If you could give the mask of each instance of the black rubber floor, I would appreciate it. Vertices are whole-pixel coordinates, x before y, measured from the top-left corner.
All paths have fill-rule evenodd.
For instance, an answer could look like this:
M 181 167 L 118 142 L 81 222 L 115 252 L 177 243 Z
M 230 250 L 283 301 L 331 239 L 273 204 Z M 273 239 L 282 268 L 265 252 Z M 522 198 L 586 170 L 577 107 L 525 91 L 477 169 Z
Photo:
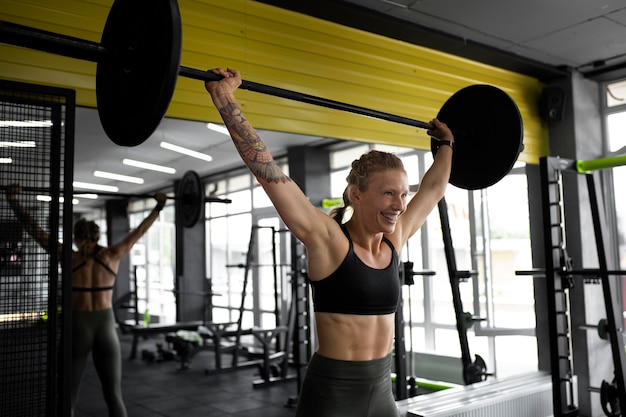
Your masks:
M 297 392 L 297 381 L 293 379 L 277 384 L 260 387 L 253 387 L 253 382 L 259 379 L 259 369 L 255 367 L 244 368 L 234 371 L 207 375 L 204 368 L 211 368 L 215 365 L 213 353 L 209 351 L 201 351 L 191 360 L 189 369 L 180 370 L 180 363 L 174 360 L 158 362 L 149 362 L 142 359 L 141 354 L 143 349 L 156 352 L 156 343 L 165 341 L 161 336 L 139 341 L 136 360 L 128 359 L 131 343 L 131 335 L 120 335 L 123 354 L 123 386 L 124 398 L 129 417 L 193 417 L 197 416 L 212 417 L 256 416 L 263 417 L 293 417 L 295 410 L 291 405 L 295 400 Z M 98 378 L 92 363 L 89 363 L 82 384 L 75 417 L 106 417 L 107 413 Z M 229 363 L 230 356 L 226 356 L 225 364 Z

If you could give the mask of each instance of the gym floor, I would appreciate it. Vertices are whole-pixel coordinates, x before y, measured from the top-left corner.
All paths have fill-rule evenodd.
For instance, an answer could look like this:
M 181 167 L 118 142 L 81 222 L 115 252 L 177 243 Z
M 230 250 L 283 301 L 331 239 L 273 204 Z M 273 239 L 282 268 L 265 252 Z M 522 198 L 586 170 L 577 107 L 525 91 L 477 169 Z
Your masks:
M 165 341 L 163 336 L 155 336 L 148 339 L 140 339 L 138 346 L 136 359 L 129 359 L 132 336 L 121 334 L 120 339 L 123 357 L 123 379 L 122 388 L 128 415 L 134 417 L 193 417 L 197 416 L 210 417 L 258 416 L 269 417 L 293 417 L 296 409 L 286 405 L 297 396 L 297 381 L 293 379 L 277 384 L 261 387 L 253 387 L 253 382 L 259 378 L 258 368 L 243 368 L 235 371 L 205 375 L 205 368 L 214 365 L 214 354 L 209 351 L 200 351 L 191 361 L 189 369 L 179 370 L 179 362 L 174 360 L 158 362 L 149 362 L 141 359 L 142 349 L 156 351 L 156 343 Z M 100 383 L 92 363 L 90 362 L 83 377 L 75 417 L 103 417 L 107 415 L 107 409 L 101 392 Z

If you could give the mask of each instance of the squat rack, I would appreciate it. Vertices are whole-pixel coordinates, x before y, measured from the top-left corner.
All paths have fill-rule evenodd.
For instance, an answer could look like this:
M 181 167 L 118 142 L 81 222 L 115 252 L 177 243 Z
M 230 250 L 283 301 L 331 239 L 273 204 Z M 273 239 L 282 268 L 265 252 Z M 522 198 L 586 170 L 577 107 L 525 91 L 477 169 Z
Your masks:
M 626 275 L 626 271 L 609 270 L 606 248 L 610 247 L 603 232 L 603 228 L 606 224 L 606 214 L 598 176 L 592 170 L 622 165 L 625 159 L 620 157 L 616 160 L 603 159 L 597 160 L 600 164 L 592 164 L 596 161 L 577 161 L 554 157 L 543 157 L 540 161 L 543 217 L 545 248 L 545 270 L 540 275 L 545 275 L 547 292 L 550 347 L 550 363 L 552 379 L 554 417 L 579 416 L 579 411 L 574 402 L 574 370 L 571 349 L 571 337 L 569 317 L 569 295 L 575 277 L 596 277 L 601 284 L 606 311 L 606 331 L 611 345 L 612 359 L 614 367 L 614 377 L 612 382 L 603 381 L 602 388 L 590 389 L 590 391 L 600 391 L 603 410 L 607 416 L 621 416 L 621 410 L 626 410 L 626 358 L 622 333 L 623 321 L 622 315 L 618 308 L 619 304 L 615 298 L 617 294 L 617 280 L 619 275 Z M 573 172 L 585 175 L 591 211 L 599 268 L 595 269 L 574 270 L 571 259 L 567 253 L 565 237 L 565 217 L 563 203 L 563 172 Z

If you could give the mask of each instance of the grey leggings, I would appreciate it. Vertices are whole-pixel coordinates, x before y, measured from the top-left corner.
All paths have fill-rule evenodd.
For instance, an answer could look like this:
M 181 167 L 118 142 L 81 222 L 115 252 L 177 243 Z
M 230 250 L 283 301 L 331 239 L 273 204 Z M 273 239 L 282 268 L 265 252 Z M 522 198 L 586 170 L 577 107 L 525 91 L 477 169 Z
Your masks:
M 71 394 L 72 416 L 76 405 L 80 384 L 86 366 L 89 353 L 92 352 L 93 361 L 101 383 L 105 400 L 111 417 L 127 417 L 127 412 L 122 398 L 121 385 L 121 350 L 115 324 L 114 314 L 112 309 L 91 312 L 77 311 L 72 311 L 72 390 Z
M 296 413 L 296 417 L 394 417 L 399 415 L 397 407 L 393 396 L 390 371 L 391 371 L 391 354 L 383 358 L 369 361 L 344 361 L 331 359 L 314 354 L 309 364 L 299 395 Z

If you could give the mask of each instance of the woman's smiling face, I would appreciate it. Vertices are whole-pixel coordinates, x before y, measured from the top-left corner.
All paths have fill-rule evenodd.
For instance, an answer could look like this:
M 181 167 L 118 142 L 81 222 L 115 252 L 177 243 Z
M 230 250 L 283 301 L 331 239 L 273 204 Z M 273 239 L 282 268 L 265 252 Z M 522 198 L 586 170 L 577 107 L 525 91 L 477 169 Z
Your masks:
M 366 223 L 368 229 L 376 232 L 393 233 L 397 221 L 399 217 L 406 209 L 409 188 L 407 174 L 403 169 L 387 169 L 376 173 L 371 176 L 368 187 L 365 191 L 354 190 L 352 205 L 357 210 L 362 221 Z

